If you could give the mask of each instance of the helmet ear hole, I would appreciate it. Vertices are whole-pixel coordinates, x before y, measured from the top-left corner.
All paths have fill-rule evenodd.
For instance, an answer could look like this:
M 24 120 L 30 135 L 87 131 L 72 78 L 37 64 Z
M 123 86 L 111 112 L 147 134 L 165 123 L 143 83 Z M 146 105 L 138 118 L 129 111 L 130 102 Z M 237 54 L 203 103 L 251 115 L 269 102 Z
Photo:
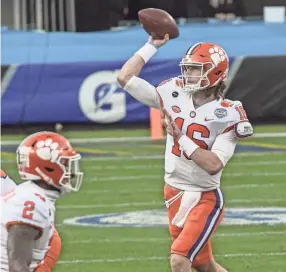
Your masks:
M 37 142 L 38 141 L 35 141 L 30 145 L 34 148 Z
M 53 172 L 55 170 L 53 169 L 48 167 L 44 167 L 46 171 L 47 170 L 49 172 Z
M 215 71 L 215 75 L 218 75 L 222 73 L 222 71 L 220 70 L 216 72 Z

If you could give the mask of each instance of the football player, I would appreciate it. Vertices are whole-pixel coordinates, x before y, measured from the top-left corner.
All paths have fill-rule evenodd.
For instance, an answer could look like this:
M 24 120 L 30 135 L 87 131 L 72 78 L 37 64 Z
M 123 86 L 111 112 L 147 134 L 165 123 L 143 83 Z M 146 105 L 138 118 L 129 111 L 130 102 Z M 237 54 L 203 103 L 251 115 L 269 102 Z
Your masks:
M 168 133 L 166 142 L 165 161 L 165 178 L 164 199 L 168 209 L 169 223 L 169 230 L 172 241 L 170 263 L 173 272 L 189 272 L 192 266 L 199 271 L 216 272 L 223 272 L 228 271 L 214 261 L 211 244 L 211 237 L 223 219 L 224 213 L 224 201 L 223 194 L 220 188 L 220 180 L 223 169 L 233 154 L 238 139 L 253 135 L 253 129 L 247 118 L 241 102 L 227 100 L 223 98 L 224 83 L 228 75 L 229 60 L 227 54 L 223 48 L 213 43 L 201 42 L 192 46 L 187 50 L 180 63 L 181 71 L 180 75 L 165 81 L 156 88 L 146 81 L 138 76 L 144 66 L 157 51 L 159 47 L 165 44 L 170 39 L 167 33 L 163 39 L 154 39 L 150 36 L 147 43 L 132 56 L 123 66 L 118 74 L 117 79 L 122 88 L 131 94 L 134 98 L 151 107 L 161 109 L 163 121 Z
M 78 191 L 82 182 L 83 174 L 79 168 L 79 162 L 81 157 L 72 147 L 67 139 L 57 133 L 49 132 L 39 132 L 28 137 L 21 143 L 17 149 L 17 163 L 20 176 L 24 182 L 17 186 L 11 179 L 12 185 L 0 199 L 1 203 L 1 271 L 22 272 L 30 271 L 41 272 L 47 272 L 52 271 L 60 254 L 61 248 L 61 241 L 57 232 L 54 227 L 55 207 L 55 202 L 62 194 L 74 191 Z M 2 170 L 1 175 L 1 187 L 8 179 L 7 175 Z

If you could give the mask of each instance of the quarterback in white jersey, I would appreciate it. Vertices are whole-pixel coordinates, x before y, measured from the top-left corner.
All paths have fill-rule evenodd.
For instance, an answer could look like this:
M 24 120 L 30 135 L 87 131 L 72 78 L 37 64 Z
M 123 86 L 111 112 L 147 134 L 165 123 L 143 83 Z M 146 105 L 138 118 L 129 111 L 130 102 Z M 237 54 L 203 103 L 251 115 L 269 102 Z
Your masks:
M 1 204 L 1 271 L 24 272 L 32 271 L 39 272 L 47 272 L 51 271 L 55 265 L 60 253 L 61 247 L 61 241 L 54 227 L 55 207 L 55 203 L 61 194 L 79 190 L 82 182 L 83 173 L 79 171 L 79 166 L 80 156 L 72 147 L 67 139 L 57 133 L 49 132 L 39 132 L 27 137 L 20 145 L 17 150 L 17 163 L 20 176 L 24 182 L 9 191 L 0 198 Z
M 164 198 L 168 209 L 169 223 L 169 229 L 172 240 L 170 263 L 173 272 L 189 272 L 193 266 L 199 271 L 216 272 L 226 272 L 224 268 L 215 262 L 212 251 L 210 238 L 222 220 L 224 213 L 224 204 L 223 195 L 220 189 L 220 178 L 224 167 L 232 156 L 238 139 L 252 135 L 253 129 L 247 118 L 241 102 L 227 100 L 223 98 L 224 82 L 227 77 L 229 62 L 228 57 L 223 48 L 216 44 L 204 42 L 198 43 L 189 48 L 180 63 L 181 75 L 163 82 L 156 88 L 143 79 L 138 77 L 143 67 L 159 48 L 170 39 L 167 33 L 163 39 L 154 39 L 150 37 L 148 42 L 131 57 L 124 65 L 119 73 L 117 78 L 120 85 L 135 98 L 148 106 L 160 109 L 164 125 L 168 132 L 165 155 L 165 179 Z

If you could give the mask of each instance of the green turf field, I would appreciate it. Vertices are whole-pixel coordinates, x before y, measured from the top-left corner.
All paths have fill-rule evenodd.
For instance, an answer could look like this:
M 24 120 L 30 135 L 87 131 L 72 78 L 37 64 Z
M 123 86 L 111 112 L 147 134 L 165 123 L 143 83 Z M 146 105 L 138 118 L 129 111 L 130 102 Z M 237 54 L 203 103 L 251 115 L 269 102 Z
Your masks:
M 57 204 L 57 228 L 62 238 L 63 246 L 61 258 L 55 271 L 68 272 L 103 272 L 107 271 L 118 272 L 156 272 L 170 271 L 168 260 L 170 243 L 167 227 L 101 227 L 75 226 L 64 224 L 63 220 L 74 217 L 95 214 L 118 213 L 131 211 L 154 210 L 163 209 L 163 168 L 164 145 L 163 141 L 156 142 L 131 140 L 133 141 L 78 143 L 74 144 L 83 155 L 82 168 L 85 174 L 83 186 L 80 192 L 68 195 L 59 200 Z M 222 180 L 222 186 L 226 200 L 226 208 L 243 207 L 286 207 L 286 137 L 273 137 L 269 138 L 253 138 L 241 141 L 234 157 L 225 169 Z M 227 268 L 231 272 L 267 272 L 271 271 L 280 272 L 286 272 L 286 219 L 284 224 L 269 225 L 267 224 L 234 226 L 230 225 L 220 227 L 213 239 L 214 253 L 217 261 Z M 75 132 L 65 133 L 68 137 L 79 138 L 110 137 L 114 138 L 127 137 L 148 136 L 148 131 L 144 130 L 133 131 L 125 130 L 111 131 Z M 15 166 L 15 144 L 6 145 L 3 141 L 2 152 L 2 167 L 13 179 L 19 179 Z M 264 127 L 257 127 L 256 132 L 286 132 L 286 126 Z M 23 136 L 12 136 L 6 135 L 1 140 L 21 140 Z

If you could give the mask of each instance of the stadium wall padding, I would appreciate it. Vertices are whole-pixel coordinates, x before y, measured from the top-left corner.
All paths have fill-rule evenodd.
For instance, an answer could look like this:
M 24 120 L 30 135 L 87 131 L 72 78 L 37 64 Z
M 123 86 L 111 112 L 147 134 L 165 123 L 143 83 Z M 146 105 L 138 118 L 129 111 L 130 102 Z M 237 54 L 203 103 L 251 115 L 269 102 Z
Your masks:
M 1 113 L 2 117 L 2 125 L 15 125 L 39 123 L 47 124 L 58 123 L 97 123 L 101 124 L 112 123 L 149 123 L 149 108 L 137 101 L 130 95 L 120 88 L 116 80 L 116 74 L 123 64 L 122 60 L 112 62 L 87 62 L 67 64 L 49 64 L 9 66 L 2 66 L 2 85 L 3 89 Z M 227 94 L 227 98 L 242 101 L 251 121 L 286 120 L 286 57 L 248 57 L 243 60 L 230 83 Z M 179 75 L 180 71 L 178 64 L 180 59 L 174 60 L 158 60 L 152 61 L 145 66 L 140 76 L 156 86 L 165 79 Z M 236 62 L 235 58 L 230 58 L 231 65 Z

